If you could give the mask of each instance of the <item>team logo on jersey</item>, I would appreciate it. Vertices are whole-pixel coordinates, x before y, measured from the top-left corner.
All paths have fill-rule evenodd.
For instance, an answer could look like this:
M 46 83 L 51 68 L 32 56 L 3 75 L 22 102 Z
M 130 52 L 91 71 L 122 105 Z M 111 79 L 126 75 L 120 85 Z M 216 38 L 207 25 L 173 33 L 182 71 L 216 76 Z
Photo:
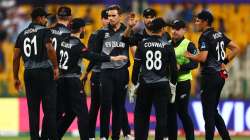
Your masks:
M 110 34 L 109 33 L 105 33 L 104 39 L 105 38 L 109 38 L 110 36 Z
M 206 47 L 206 46 L 205 42 L 202 42 L 201 45 L 201 49 L 205 49 Z

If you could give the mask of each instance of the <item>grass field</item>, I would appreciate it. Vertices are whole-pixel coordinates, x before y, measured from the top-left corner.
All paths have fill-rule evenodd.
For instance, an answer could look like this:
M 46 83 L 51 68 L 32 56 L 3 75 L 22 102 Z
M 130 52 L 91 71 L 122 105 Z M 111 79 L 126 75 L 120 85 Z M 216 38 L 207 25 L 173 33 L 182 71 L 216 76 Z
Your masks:
M 0 140 L 29 140 L 29 137 L 25 136 L 22 136 L 18 137 L 0 137 Z M 250 140 L 250 137 L 243 137 L 237 136 L 239 137 L 232 137 L 232 140 Z M 68 136 L 63 139 L 64 140 L 79 140 L 79 137 L 72 137 Z M 196 137 L 196 140 L 204 140 L 204 137 Z M 178 137 L 178 140 L 185 140 L 185 138 L 183 137 Z M 221 138 L 219 137 L 215 137 L 215 139 L 213 140 L 221 140 Z M 154 138 L 152 137 L 150 137 L 149 140 L 154 140 Z M 121 140 L 123 140 L 122 138 Z

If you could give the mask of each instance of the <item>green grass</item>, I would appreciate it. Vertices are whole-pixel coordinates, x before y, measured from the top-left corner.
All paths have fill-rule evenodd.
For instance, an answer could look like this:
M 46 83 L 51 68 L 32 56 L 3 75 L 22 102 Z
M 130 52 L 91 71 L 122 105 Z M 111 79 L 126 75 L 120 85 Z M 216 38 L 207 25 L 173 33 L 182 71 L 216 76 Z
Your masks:
M 0 140 L 27 140 L 30 138 L 26 136 L 21 136 L 19 137 L 0 137 Z M 238 137 L 232 137 L 232 140 L 249 140 L 249 137 L 245 136 L 246 137 L 240 136 L 236 136 Z M 73 137 L 67 136 L 62 140 L 79 140 L 79 137 Z M 204 140 L 204 137 L 196 137 L 196 140 Z M 183 137 L 178 137 L 178 140 L 185 140 L 185 138 Z M 219 137 L 215 137 L 215 139 L 213 140 L 221 140 L 221 138 Z M 152 137 L 150 137 L 149 140 L 154 140 L 154 138 Z M 121 140 L 123 140 L 122 138 Z

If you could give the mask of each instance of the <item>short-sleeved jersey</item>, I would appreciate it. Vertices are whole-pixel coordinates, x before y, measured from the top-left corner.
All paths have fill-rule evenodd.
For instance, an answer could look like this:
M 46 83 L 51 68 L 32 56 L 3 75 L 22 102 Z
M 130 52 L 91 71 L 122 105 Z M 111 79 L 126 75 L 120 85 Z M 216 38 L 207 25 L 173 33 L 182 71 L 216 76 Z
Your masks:
M 50 42 L 50 37 L 51 35 L 49 29 L 44 26 L 38 24 L 32 23 L 29 26 L 21 32 L 18 37 L 15 46 L 15 48 L 20 48 L 22 58 L 24 62 L 25 68 L 26 69 L 46 68 L 51 67 L 52 65 L 48 58 L 46 46 L 46 44 L 49 40 Z
M 59 68 L 61 76 L 70 77 L 79 77 L 81 72 L 82 60 L 82 58 L 91 59 L 89 60 L 96 61 L 105 62 L 110 61 L 110 57 L 108 56 L 104 56 L 98 55 L 89 51 L 88 50 L 82 42 L 81 44 L 81 40 L 73 36 L 69 36 L 69 37 L 64 39 L 58 47 L 57 50 L 57 57 L 59 65 Z
M 226 57 L 226 48 L 228 44 L 229 44 L 231 40 L 224 35 L 223 33 L 215 31 L 213 28 L 210 28 L 208 29 L 202 33 L 199 39 L 199 50 L 202 51 L 208 51 L 208 55 L 206 61 L 203 63 L 201 63 L 201 73 L 203 74 L 214 73 L 221 70 L 221 65 Z
M 120 28 L 116 31 L 114 31 L 111 25 L 109 25 L 106 27 L 99 30 L 96 36 L 96 46 L 99 48 L 101 48 L 101 54 L 106 55 L 115 56 L 120 55 L 124 55 L 128 57 L 129 57 L 129 39 L 123 36 L 123 32 L 125 31 L 126 27 L 125 25 L 121 24 Z M 121 61 L 105 62 L 101 64 L 101 69 L 114 69 L 127 68 L 130 64 L 129 60 L 123 60 L 125 61 Z
M 52 42 L 53 46 L 55 49 L 56 50 L 58 45 L 62 44 L 61 43 L 65 38 L 70 36 L 70 31 L 65 25 L 58 23 L 53 27 L 51 28 L 50 29 L 52 37 Z
M 152 36 L 145 39 L 143 39 L 138 48 L 136 51 L 135 58 L 135 63 L 136 63 L 140 62 L 141 66 L 136 68 L 141 70 L 135 70 L 135 66 L 133 71 L 132 81 L 134 81 L 133 79 L 136 79 L 137 74 L 133 72 L 135 71 L 140 71 L 139 79 L 141 79 L 146 83 L 157 83 L 159 82 L 168 81 L 170 65 L 174 63 L 175 67 L 176 65 L 176 60 L 173 46 L 168 42 L 163 40 L 161 36 Z M 177 73 L 172 73 L 175 74 Z

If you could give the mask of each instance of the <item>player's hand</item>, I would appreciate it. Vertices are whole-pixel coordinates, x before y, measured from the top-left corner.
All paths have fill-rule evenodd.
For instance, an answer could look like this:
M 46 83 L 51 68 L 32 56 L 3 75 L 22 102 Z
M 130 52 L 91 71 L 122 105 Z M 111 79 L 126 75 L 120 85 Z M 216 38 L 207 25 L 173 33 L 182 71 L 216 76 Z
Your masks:
M 17 91 L 21 91 L 21 83 L 19 79 L 15 79 L 17 80 L 14 80 L 14 84 L 15 88 Z
M 137 85 L 131 84 L 128 89 L 129 101 L 130 103 L 134 103 L 136 99 L 136 93 L 139 86 L 139 83 L 135 84 Z
M 170 83 L 171 94 L 171 98 L 170 103 L 174 103 L 175 102 L 176 94 L 176 85 L 175 85 L 170 82 L 169 85 Z
M 117 56 L 111 56 L 111 60 L 114 61 L 120 61 L 127 60 L 129 58 L 127 56 L 123 55 L 119 55 Z
M 227 79 L 228 77 L 228 71 L 227 64 L 226 66 L 223 62 L 221 65 L 221 68 L 220 75 L 223 79 Z
M 187 50 L 184 54 L 184 55 L 186 58 L 190 58 L 194 55 L 189 52 Z
M 131 29 L 132 28 L 137 24 L 137 19 L 135 17 L 135 13 L 131 12 L 128 17 L 128 25 Z
M 54 68 L 53 70 L 54 76 L 54 80 L 58 80 L 59 78 L 59 69 L 58 68 Z
M 180 66 L 181 65 L 177 64 L 177 70 L 180 70 Z

